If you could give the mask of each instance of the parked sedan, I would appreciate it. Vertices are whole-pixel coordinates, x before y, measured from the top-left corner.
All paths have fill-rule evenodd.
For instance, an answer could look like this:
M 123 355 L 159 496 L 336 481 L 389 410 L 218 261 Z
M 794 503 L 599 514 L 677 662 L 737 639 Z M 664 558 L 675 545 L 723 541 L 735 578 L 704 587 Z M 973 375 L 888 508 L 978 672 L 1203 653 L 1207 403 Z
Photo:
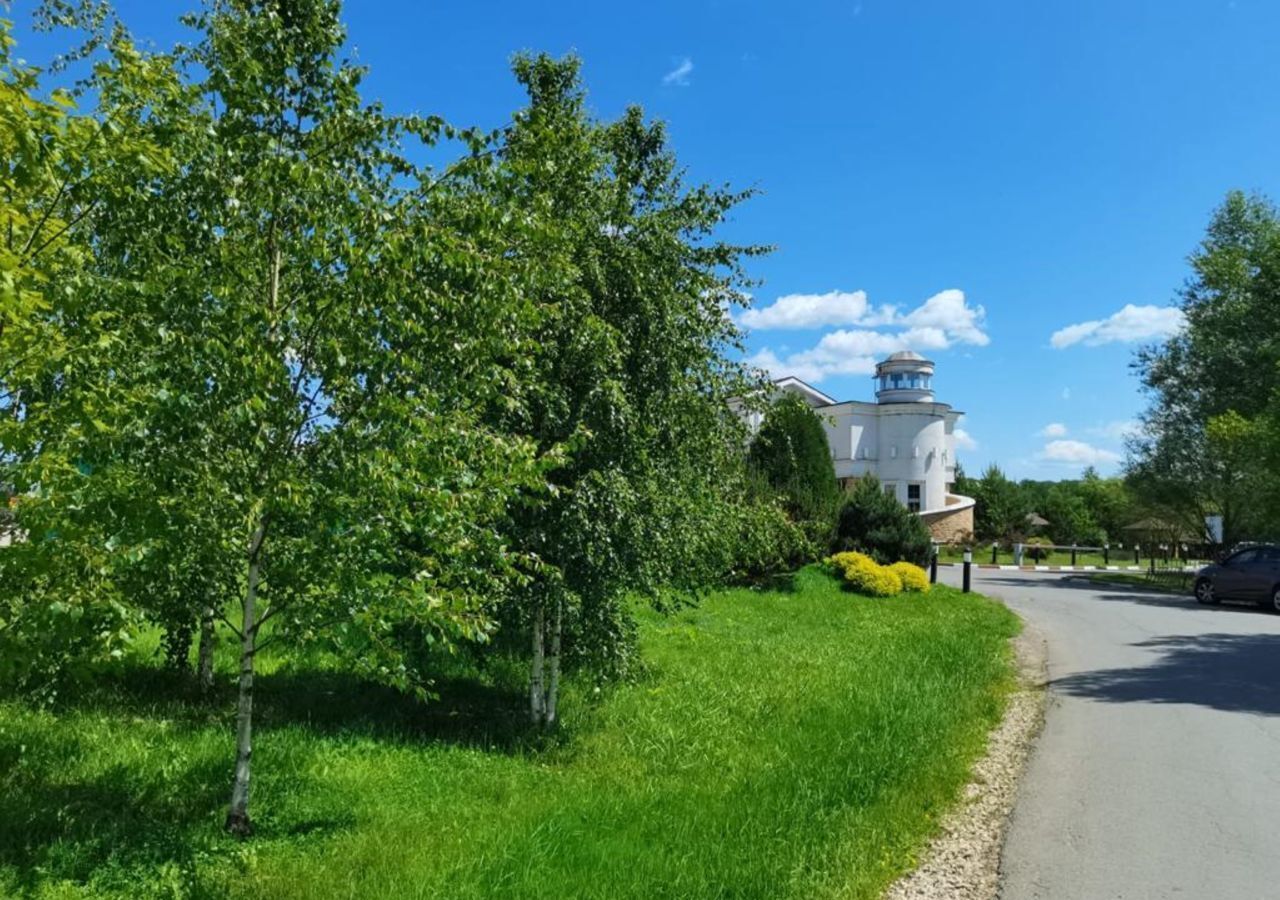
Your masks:
M 1253 601 L 1270 610 L 1280 612 L 1280 546 L 1260 545 L 1246 548 L 1200 570 L 1195 581 L 1195 596 L 1201 604 L 1215 604 L 1224 599 Z

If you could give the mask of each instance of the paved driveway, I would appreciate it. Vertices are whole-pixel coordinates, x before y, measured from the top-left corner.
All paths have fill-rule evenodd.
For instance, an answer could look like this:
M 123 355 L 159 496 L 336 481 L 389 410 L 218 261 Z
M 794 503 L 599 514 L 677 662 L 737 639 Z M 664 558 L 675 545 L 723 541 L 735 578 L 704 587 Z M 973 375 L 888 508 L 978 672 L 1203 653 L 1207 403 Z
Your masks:
M 1280 898 L 1280 617 L 1248 606 L 1199 607 L 1192 598 L 1097 586 L 1065 576 L 975 571 L 975 589 L 1003 599 L 1048 639 L 1050 692 L 1045 730 L 1033 753 L 1018 799 L 1002 859 L 1002 900 L 1093 900 L 1167 898 L 1218 900 Z M 958 569 L 947 574 L 946 581 L 958 580 Z

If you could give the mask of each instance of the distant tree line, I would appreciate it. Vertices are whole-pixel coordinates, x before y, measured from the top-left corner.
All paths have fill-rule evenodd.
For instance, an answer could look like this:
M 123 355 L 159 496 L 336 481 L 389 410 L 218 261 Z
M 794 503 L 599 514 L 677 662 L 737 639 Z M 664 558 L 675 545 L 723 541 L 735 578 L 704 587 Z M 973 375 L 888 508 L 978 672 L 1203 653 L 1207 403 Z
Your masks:
M 1280 214 L 1270 199 L 1231 192 L 1212 216 L 1205 238 L 1190 256 L 1191 275 L 1177 297 L 1187 322 L 1184 330 L 1163 344 L 1142 349 L 1134 364 L 1150 400 L 1141 434 L 1130 443 L 1129 483 L 1144 501 L 1195 534 L 1203 534 L 1205 516 L 1221 516 L 1226 546 L 1242 541 L 1280 538 Z
M 994 465 L 979 478 L 957 478 L 957 492 L 976 497 L 976 538 L 1008 540 L 1031 533 L 1024 517 L 1034 511 L 1049 523 L 1040 530 L 1059 544 L 1125 542 L 1124 525 L 1144 520 L 1176 540 L 1228 549 L 1242 541 L 1280 540 L 1280 212 L 1268 198 L 1233 191 L 1213 213 L 1204 239 L 1190 256 L 1191 275 L 1177 296 L 1186 326 L 1166 342 L 1140 349 L 1132 363 L 1149 401 L 1137 434 L 1129 440 L 1123 478 L 1100 478 L 1091 468 L 1077 481 L 1013 483 Z M 1205 524 L 1211 517 L 1221 519 L 1221 534 L 1214 534 Z
M 976 499 L 974 539 L 1010 543 L 1038 536 L 1060 545 L 1098 546 L 1133 542 L 1135 535 L 1125 530 L 1140 514 L 1138 500 L 1122 477 L 1103 478 L 1090 466 L 1079 479 L 1058 481 L 1010 480 L 997 465 L 991 464 L 978 479 L 969 477 L 962 471 L 957 474 L 955 492 Z M 1033 525 L 1033 516 L 1049 524 Z

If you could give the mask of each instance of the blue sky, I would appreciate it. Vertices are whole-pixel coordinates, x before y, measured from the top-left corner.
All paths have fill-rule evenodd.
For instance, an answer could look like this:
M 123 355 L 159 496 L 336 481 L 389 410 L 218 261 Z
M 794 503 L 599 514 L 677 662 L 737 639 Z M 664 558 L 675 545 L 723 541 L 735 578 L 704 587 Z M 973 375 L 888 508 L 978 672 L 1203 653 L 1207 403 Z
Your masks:
M 1168 310 L 1213 207 L 1233 187 L 1279 196 L 1280 70 L 1273 58 L 1280 32 L 1280 4 L 1266 0 L 1013 2 L 737 2 L 697 0 L 624 5 L 593 2 L 426 3 L 409 0 L 365 0 L 347 4 L 351 43 L 372 70 L 366 92 L 395 110 L 442 114 L 457 123 L 497 127 L 522 103 L 506 62 L 520 48 L 582 55 L 594 112 L 611 118 L 632 102 L 668 123 L 674 146 L 693 179 L 760 189 L 762 194 L 737 211 L 724 236 L 779 248 L 752 268 L 761 280 L 749 346 L 754 359 L 809 379 L 840 399 L 871 399 L 868 364 L 898 343 L 936 359 L 938 398 L 966 411 L 963 463 L 973 473 L 995 460 L 1017 477 L 1074 477 L 1088 461 L 1115 472 L 1125 428 L 1144 405 L 1128 365 L 1137 342 L 1157 338 L 1178 324 Z M 119 8 L 136 33 L 167 43 L 180 34 L 173 21 L 185 2 L 121 0 Z M 22 47 L 38 61 L 41 42 Z

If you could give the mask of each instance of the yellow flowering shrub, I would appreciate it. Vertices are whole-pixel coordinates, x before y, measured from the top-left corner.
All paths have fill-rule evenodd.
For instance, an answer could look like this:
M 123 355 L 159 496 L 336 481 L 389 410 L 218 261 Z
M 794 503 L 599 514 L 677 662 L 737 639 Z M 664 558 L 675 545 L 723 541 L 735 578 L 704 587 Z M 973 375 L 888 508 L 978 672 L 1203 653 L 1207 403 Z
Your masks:
M 869 557 L 862 553 L 851 551 L 845 551 L 834 554 L 826 560 L 832 568 L 834 574 L 838 576 L 842 576 L 845 569 L 852 565 L 862 565 L 866 562 L 874 562 Z
M 887 567 L 897 574 L 905 591 L 912 592 L 926 593 L 931 589 L 927 573 L 920 567 L 904 561 L 900 561 Z
M 893 569 L 882 566 L 866 555 L 854 552 L 842 552 L 830 557 L 829 562 L 847 585 L 856 592 L 870 596 L 893 596 L 903 591 L 903 585 L 901 578 Z

